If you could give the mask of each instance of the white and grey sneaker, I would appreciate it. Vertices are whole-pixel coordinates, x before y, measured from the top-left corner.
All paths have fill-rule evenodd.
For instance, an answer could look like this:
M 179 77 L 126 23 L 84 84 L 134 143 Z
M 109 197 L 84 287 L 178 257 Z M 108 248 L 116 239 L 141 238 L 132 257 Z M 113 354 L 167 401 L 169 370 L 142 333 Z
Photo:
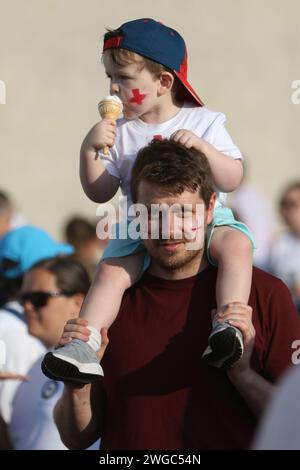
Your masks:
M 85 342 L 77 339 L 73 339 L 72 342 L 66 345 L 46 354 L 41 365 L 43 373 L 48 377 L 55 380 L 69 382 L 84 384 L 93 382 L 102 378 L 104 374 L 95 351 Z
M 215 367 L 225 369 L 231 368 L 242 356 L 244 351 L 243 336 L 240 330 L 230 324 L 230 323 L 226 321 L 222 323 L 218 322 L 213 323 L 213 329 L 208 339 L 208 345 L 201 358 L 208 364 Z

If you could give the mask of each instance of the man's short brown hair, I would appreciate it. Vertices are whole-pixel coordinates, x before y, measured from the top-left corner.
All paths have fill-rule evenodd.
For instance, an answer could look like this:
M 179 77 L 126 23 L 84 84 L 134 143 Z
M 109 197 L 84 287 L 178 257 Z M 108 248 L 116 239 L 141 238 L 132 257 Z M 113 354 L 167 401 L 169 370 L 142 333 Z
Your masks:
M 207 158 L 200 152 L 194 149 L 188 149 L 179 143 L 166 139 L 164 140 L 153 140 L 150 144 L 139 151 L 132 170 L 131 185 L 131 191 L 132 199 L 134 203 L 138 202 L 138 188 L 141 181 L 145 181 L 162 187 L 171 194 L 180 194 L 186 190 L 193 192 L 198 191 L 201 198 L 204 202 L 207 209 L 214 190 L 213 178 Z

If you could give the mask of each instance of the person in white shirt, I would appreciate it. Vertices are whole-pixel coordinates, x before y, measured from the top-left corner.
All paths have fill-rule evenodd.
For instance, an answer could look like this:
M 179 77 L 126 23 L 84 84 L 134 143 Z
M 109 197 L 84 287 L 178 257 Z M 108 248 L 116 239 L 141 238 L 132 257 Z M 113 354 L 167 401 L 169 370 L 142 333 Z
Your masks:
M 3 419 L 1 415 L 0 416 L 0 450 L 11 450 L 12 446 L 8 432 L 6 423 Z M 27 380 L 27 377 L 20 374 L 18 374 L 2 370 L 0 370 L 0 381 L 5 380 Z M 4 352 L 0 350 L 0 360 L 1 358 L 1 353 Z M 1 347 L 1 342 L 0 344 L 0 349 Z M 1 366 L 1 361 L 0 363 L 0 368 Z
M 23 375 L 27 375 L 28 370 L 38 357 L 46 351 L 41 342 L 28 333 L 26 322 L 23 315 L 23 307 L 16 301 L 12 302 L 7 302 L 0 310 L 0 339 L 4 341 L 6 352 L 5 370 Z M 6 422 L 9 422 L 11 417 L 12 401 L 15 394 L 21 382 L 20 380 L 8 379 L 4 381 L 0 381 L 0 414 Z
M 70 245 L 57 243 L 43 230 L 34 226 L 27 225 L 9 231 L 0 241 L 0 289 L 7 299 L 0 307 L 0 340 L 4 346 L 5 352 L 5 361 L 2 365 L 6 371 L 17 374 L 26 375 L 30 367 L 46 349 L 41 342 L 28 333 L 26 322 L 23 313 L 23 308 L 20 304 L 18 296 L 24 274 L 28 269 L 41 260 L 61 254 L 66 255 L 73 253 L 73 249 Z M 19 380 L 0 381 L 0 414 L 7 423 L 10 421 L 12 401 L 20 382 Z
M 292 293 L 293 299 L 299 313 L 300 313 L 300 180 L 289 184 L 284 191 L 280 199 L 280 213 L 288 229 L 274 242 L 271 249 L 270 264 L 270 271 L 283 280 L 287 285 Z
M 258 430 L 252 446 L 253 450 L 300 450 L 300 415 L 299 398 L 300 378 L 299 357 L 299 346 L 298 351 L 294 351 L 296 358 L 296 365 L 285 374 L 280 384 L 275 392 L 269 405 L 262 417 L 260 426 Z
M 28 326 L 29 333 L 40 340 L 47 349 L 52 349 L 58 344 L 65 324 L 68 320 L 78 316 L 84 298 L 90 286 L 89 276 L 83 266 L 77 261 L 67 258 L 56 257 L 39 263 L 27 272 L 24 278 L 20 296 Z M 12 415 L 9 429 L 12 444 L 15 450 L 53 450 L 65 449 L 53 420 L 53 408 L 63 392 L 63 383 L 47 379 L 41 371 L 41 356 L 33 365 L 27 374 L 28 380 L 20 385 L 14 397 Z M 99 441 L 93 448 L 99 448 Z

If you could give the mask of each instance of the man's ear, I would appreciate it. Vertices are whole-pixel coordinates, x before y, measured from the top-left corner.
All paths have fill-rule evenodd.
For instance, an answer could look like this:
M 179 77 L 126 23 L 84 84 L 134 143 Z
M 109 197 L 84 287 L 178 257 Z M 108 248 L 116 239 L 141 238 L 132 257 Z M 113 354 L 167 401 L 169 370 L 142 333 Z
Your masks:
M 171 72 L 165 71 L 163 71 L 160 75 L 159 79 L 158 92 L 158 96 L 161 96 L 171 91 L 174 83 L 174 77 Z
M 216 192 L 213 192 L 213 193 L 210 199 L 209 204 L 207 211 L 207 225 L 211 223 L 213 219 L 213 215 L 216 199 Z

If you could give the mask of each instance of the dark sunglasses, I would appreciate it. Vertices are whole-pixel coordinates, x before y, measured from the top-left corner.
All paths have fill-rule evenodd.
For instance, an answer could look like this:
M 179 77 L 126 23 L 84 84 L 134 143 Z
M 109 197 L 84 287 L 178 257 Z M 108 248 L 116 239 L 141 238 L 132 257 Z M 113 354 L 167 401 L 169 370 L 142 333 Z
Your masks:
M 49 299 L 61 296 L 70 296 L 74 295 L 74 293 L 59 291 L 61 292 L 52 292 L 37 291 L 33 292 L 22 292 L 19 297 L 19 301 L 23 306 L 26 302 L 30 302 L 35 308 L 39 308 L 43 307 L 47 305 Z

